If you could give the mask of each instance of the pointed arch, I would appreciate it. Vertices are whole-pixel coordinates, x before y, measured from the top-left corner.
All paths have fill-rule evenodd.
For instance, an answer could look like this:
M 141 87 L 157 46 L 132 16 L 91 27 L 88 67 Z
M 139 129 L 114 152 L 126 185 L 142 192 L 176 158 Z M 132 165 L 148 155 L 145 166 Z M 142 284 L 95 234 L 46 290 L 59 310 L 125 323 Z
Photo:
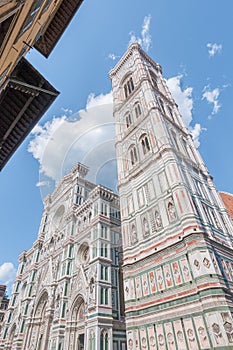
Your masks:
M 132 166 L 138 162 L 138 156 L 136 146 L 137 145 L 133 144 L 129 147 L 128 152 L 128 156 L 130 165 Z
M 109 350 L 109 336 L 108 331 L 107 329 L 103 329 L 101 330 L 100 343 L 100 349 L 103 350 Z
M 45 290 L 43 290 L 36 304 L 34 313 L 34 317 L 38 318 L 43 319 L 44 314 L 45 316 L 46 307 L 48 300 L 48 292 Z
M 128 98 L 129 94 L 130 96 L 132 92 L 133 92 L 135 88 L 132 76 L 132 73 L 130 72 L 128 72 L 123 78 L 120 85 L 123 87 L 123 92 L 125 100 L 127 98 Z
M 80 294 L 78 294 L 74 300 L 71 307 L 71 314 L 70 312 L 71 320 L 74 322 L 82 322 L 84 321 L 85 313 L 85 302 L 83 296 Z
M 142 112 L 142 110 L 141 105 L 139 101 L 137 101 L 134 105 L 134 111 L 136 118 L 139 118 L 141 116 Z
M 141 143 L 143 155 L 146 155 L 151 149 L 151 148 L 149 140 L 149 136 L 145 133 L 141 135 L 139 139 L 140 145 Z
M 125 115 L 125 120 L 126 128 L 128 129 L 132 124 L 132 117 L 130 112 L 127 112 Z

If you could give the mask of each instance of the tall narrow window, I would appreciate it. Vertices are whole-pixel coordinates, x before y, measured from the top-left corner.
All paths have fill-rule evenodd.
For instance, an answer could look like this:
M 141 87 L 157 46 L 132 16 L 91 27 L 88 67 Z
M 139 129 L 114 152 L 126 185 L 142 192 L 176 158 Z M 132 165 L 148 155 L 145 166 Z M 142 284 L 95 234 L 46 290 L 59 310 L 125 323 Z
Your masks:
M 108 237 L 108 227 L 104 225 L 101 225 L 101 238 L 107 239 Z
M 138 160 L 136 147 L 134 146 L 132 146 L 129 153 L 130 157 L 131 165 L 134 165 Z
M 90 341 L 89 342 L 90 346 L 90 350 L 95 350 L 95 334 L 93 330 L 91 330 L 90 333 Z
M 124 85 L 125 98 L 129 97 L 128 96 L 128 93 L 127 84 Z
M 148 153 L 150 150 L 150 146 L 149 142 L 148 137 L 149 136 L 145 135 L 141 137 L 140 141 L 142 146 L 142 150 L 144 155 Z
M 132 93 L 134 90 L 134 86 L 133 82 L 132 77 L 131 77 L 128 82 L 128 85 L 129 93 Z
M 103 243 L 101 243 L 101 256 L 104 257 L 108 257 L 108 248 L 107 244 Z
M 109 350 L 108 334 L 107 330 L 105 329 L 106 330 L 102 330 L 100 338 L 100 349 L 103 350 Z
M 152 71 L 150 71 L 150 75 L 152 86 L 157 89 L 158 89 L 157 77 L 156 76 Z
M 127 98 L 134 90 L 134 85 L 132 77 L 131 77 L 125 82 L 124 86 L 124 90 L 125 98 Z
M 137 119 L 139 116 L 140 116 L 142 112 L 141 111 L 141 107 L 139 103 L 138 102 L 135 106 L 135 114 Z
M 101 265 L 101 280 L 106 280 L 107 282 L 108 278 L 108 267 L 106 266 Z
M 101 299 L 100 301 L 102 305 L 108 305 L 108 288 L 101 287 Z
M 25 324 L 25 320 L 23 320 L 21 325 L 20 332 L 21 334 L 24 330 Z
M 129 112 L 126 116 L 126 127 L 129 128 L 132 123 L 131 115 Z

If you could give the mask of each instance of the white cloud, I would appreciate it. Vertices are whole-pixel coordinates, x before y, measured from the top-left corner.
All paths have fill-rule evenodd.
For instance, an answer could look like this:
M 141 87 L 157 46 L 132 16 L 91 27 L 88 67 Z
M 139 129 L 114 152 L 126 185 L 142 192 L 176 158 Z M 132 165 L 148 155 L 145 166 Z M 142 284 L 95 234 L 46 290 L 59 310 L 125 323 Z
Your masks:
M 14 263 L 9 262 L 6 262 L 1 265 L 0 266 L 0 283 L 7 286 L 8 288 L 11 287 L 12 284 L 15 278 L 16 274 L 16 269 L 13 264 Z
M 179 110 L 186 125 L 189 126 L 191 121 L 192 121 L 192 115 L 193 101 L 192 96 L 193 88 L 189 87 L 184 90 L 181 89 L 181 82 L 183 75 L 179 75 L 168 79 L 167 82 L 168 87 L 174 99 L 179 107 Z
M 128 34 L 130 34 L 130 38 L 129 45 L 135 42 L 139 43 L 144 50 L 148 52 L 151 46 L 152 40 L 150 33 L 150 27 L 151 15 L 149 15 L 144 17 L 141 33 L 141 37 L 136 37 L 136 35 L 132 31 Z
M 207 45 L 209 56 L 209 57 L 213 57 L 214 56 L 218 53 L 220 54 L 222 51 L 222 44 L 210 43 L 207 44 Z
M 196 123 L 194 127 L 189 127 L 191 133 L 193 138 L 194 143 L 196 147 L 197 148 L 198 148 L 200 144 L 199 137 L 202 131 L 207 130 L 206 128 L 202 128 L 200 124 L 198 123 Z
M 152 41 L 150 33 L 149 34 L 150 26 L 151 16 L 149 15 L 144 18 L 142 29 L 141 36 L 142 34 L 142 46 L 147 52 L 151 46 L 151 41 Z
M 96 96 L 92 93 L 90 93 L 87 99 L 86 110 L 90 109 L 94 107 L 106 105 L 112 105 L 113 101 L 112 94 L 112 92 L 109 93 L 105 95 L 103 94 Z
M 195 124 L 193 127 L 191 124 L 193 118 L 192 114 L 193 104 L 193 99 L 192 97 L 193 89 L 192 87 L 188 87 L 182 91 L 181 82 L 183 75 L 179 75 L 168 79 L 167 82 L 168 87 L 174 99 L 178 106 L 181 115 L 186 125 L 189 129 L 193 137 L 194 142 L 197 148 L 200 144 L 199 139 L 199 137 L 204 128 L 202 128 L 200 124 Z
M 61 108 L 62 111 L 66 113 L 69 113 L 70 114 L 74 112 L 69 108 Z
M 91 168 L 89 180 L 95 182 L 99 171 L 105 163 L 116 158 L 114 145 L 115 139 L 115 131 L 113 115 L 113 109 L 112 92 L 105 95 L 94 96 L 92 93 L 88 97 L 85 110 L 81 110 L 73 116 L 68 117 L 64 115 L 60 117 L 54 117 L 51 121 L 47 122 L 43 125 L 35 127 L 32 132 L 33 139 L 29 143 L 28 151 L 39 161 L 40 167 L 40 180 L 37 185 L 40 186 L 41 191 L 46 192 L 46 188 L 51 192 L 52 181 L 58 182 L 64 174 L 70 171 L 71 167 L 79 161 L 85 164 Z
M 113 61 L 117 59 L 118 58 L 120 57 L 112 53 L 111 52 L 108 56 L 108 58 L 112 59 Z
M 232 86 L 231 85 L 230 83 L 225 83 L 227 84 L 223 84 L 222 87 L 224 89 Z
M 109 179 L 104 177 L 104 173 L 103 169 L 107 169 L 108 172 L 115 171 L 115 164 L 116 160 L 115 149 L 115 126 L 113 116 L 113 107 L 112 92 L 95 96 L 92 92 L 88 97 L 85 109 L 79 111 L 71 116 L 62 115 L 61 117 L 56 117 L 42 125 L 37 125 L 32 131 L 32 139 L 29 144 L 28 150 L 40 164 L 40 178 L 37 184 L 41 191 L 42 197 L 52 191 L 53 185 L 59 181 L 65 173 L 69 172 L 72 166 L 80 161 L 90 167 L 90 170 L 88 179 L 93 182 L 100 181 L 110 187 Z M 196 145 L 199 144 L 198 138 L 202 129 L 199 124 L 191 127 L 193 106 L 192 91 L 191 87 L 182 90 L 181 85 L 182 74 L 167 80 L 168 85 L 186 124 L 193 134 Z M 115 186 L 116 182 L 113 177 L 112 180 Z
M 65 127 L 66 123 L 66 116 L 62 116 L 56 119 L 55 117 L 50 121 L 46 122 L 43 126 L 38 125 L 33 129 L 31 133 L 34 137 L 29 144 L 28 151 L 33 154 L 34 158 L 38 160 L 40 165 L 40 171 L 45 174 L 49 177 L 55 180 L 57 179 L 57 175 L 56 162 L 60 158 L 59 154 L 61 150 L 64 146 L 62 145 L 66 141 L 61 139 L 61 143 L 60 145 L 56 143 L 56 140 L 54 140 L 54 136 L 62 129 L 61 126 Z M 47 159 L 45 150 L 47 153 L 49 149 L 54 153 Z
M 205 86 L 203 90 L 202 100 L 205 99 L 206 99 L 208 103 L 213 104 L 213 109 L 210 116 L 209 117 L 211 120 L 211 116 L 217 114 L 221 106 L 218 99 L 220 94 L 220 90 L 217 88 L 210 90 L 209 84 L 208 86 Z
M 40 181 L 36 183 L 36 187 L 50 186 L 51 185 L 49 181 Z

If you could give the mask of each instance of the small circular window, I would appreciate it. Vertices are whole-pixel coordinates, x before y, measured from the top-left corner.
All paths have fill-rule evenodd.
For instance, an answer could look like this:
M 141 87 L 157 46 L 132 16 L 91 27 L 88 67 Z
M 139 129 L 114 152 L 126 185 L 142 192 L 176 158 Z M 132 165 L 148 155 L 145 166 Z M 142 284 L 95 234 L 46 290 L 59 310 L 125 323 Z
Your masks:
M 90 249 L 88 244 L 87 243 L 83 243 L 80 248 L 78 254 L 79 258 L 81 261 L 81 262 L 85 264 L 89 262 L 90 256 Z

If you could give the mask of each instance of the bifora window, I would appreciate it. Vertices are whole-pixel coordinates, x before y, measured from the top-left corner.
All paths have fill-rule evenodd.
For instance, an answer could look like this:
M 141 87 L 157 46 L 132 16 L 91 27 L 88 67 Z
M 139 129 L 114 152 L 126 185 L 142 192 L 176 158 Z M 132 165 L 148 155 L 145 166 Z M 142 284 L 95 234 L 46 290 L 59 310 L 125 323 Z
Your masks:
M 126 127 L 129 128 L 132 123 L 132 121 L 131 114 L 129 113 L 127 113 L 125 118 L 126 122 Z
M 150 150 L 150 146 L 149 142 L 148 137 L 147 135 L 143 135 L 142 137 L 141 135 L 140 141 L 142 146 L 142 150 L 144 155 L 148 153 Z
M 100 349 L 103 350 L 109 350 L 109 346 L 108 335 L 107 329 L 106 331 L 105 329 L 101 331 L 100 344 Z
M 127 98 L 134 90 L 134 85 L 132 77 L 131 77 L 125 82 L 124 87 L 125 98 Z
M 158 89 L 158 84 L 156 75 L 151 71 L 150 70 L 150 74 L 152 85 L 154 88 Z

